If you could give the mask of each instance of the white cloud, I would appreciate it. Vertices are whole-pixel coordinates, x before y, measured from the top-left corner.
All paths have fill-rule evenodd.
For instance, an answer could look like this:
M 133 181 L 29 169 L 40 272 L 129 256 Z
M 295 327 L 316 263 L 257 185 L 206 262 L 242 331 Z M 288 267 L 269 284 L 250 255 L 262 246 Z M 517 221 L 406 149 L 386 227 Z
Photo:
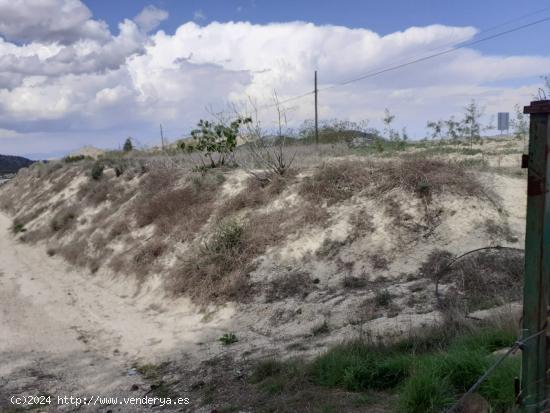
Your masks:
M 144 32 L 148 32 L 158 27 L 160 23 L 168 18 L 169 14 L 164 10 L 158 8 L 152 5 L 148 5 L 133 19 Z
M 12 40 L 21 41 L 33 41 L 71 43 L 83 38 L 101 41 L 107 40 L 111 35 L 105 22 L 91 19 L 91 12 L 80 0 L 0 0 L 0 35 Z
M 170 136 L 179 136 L 208 114 L 203 110 L 209 104 L 221 109 L 230 101 L 243 101 L 250 96 L 265 104 L 275 89 L 281 100 L 312 90 L 313 71 L 318 69 L 321 89 L 320 110 L 322 118 L 379 119 L 385 106 L 397 113 L 399 126 L 408 126 L 413 135 L 421 135 L 427 119 L 436 119 L 458 113 L 471 98 L 475 98 L 491 112 L 512 109 L 514 103 L 525 103 L 536 90 L 534 78 L 545 67 L 550 67 L 550 56 L 493 56 L 466 49 L 343 87 L 323 88 L 366 73 L 430 53 L 446 45 L 471 39 L 477 31 L 471 27 L 451 27 L 440 25 L 417 27 L 383 36 L 370 30 L 297 22 L 256 25 L 245 22 L 213 23 L 203 26 L 190 22 L 183 24 L 172 35 L 161 31 L 148 35 L 167 15 L 161 10 L 148 6 L 133 20 L 121 21 L 118 35 L 111 34 L 105 27 L 97 32 L 84 30 L 87 21 L 102 27 L 81 2 L 65 0 L 22 0 L 26 6 L 41 7 L 46 18 L 41 23 L 23 8 L 8 6 L 0 0 L 0 10 L 9 11 L 12 17 L 30 30 L 20 30 L 3 15 L 0 19 L 0 49 L 0 129 L 13 131 L 11 142 L 20 141 L 23 148 L 27 135 L 35 140 L 61 136 L 67 140 L 67 149 L 76 147 L 69 137 L 83 142 L 91 131 L 106 138 L 131 135 L 143 140 L 157 134 L 158 123 L 162 122 Z M 292 102 L 291 118 L 295 124 L 312 117 L 312 96 Z M 46 17 L 55 15 L 52 9 L 65 18 L 66 24 L 53 23 Z M 510 81 L 523 86 L 505 86 Z M 56 138 L 56 148 L 63 144 Z

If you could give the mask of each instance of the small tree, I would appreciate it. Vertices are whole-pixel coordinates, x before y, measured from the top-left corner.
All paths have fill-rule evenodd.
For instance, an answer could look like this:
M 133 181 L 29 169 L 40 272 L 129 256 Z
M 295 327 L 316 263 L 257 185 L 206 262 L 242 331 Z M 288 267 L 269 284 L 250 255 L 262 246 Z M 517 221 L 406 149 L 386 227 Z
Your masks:
M 392 115 L 388 108 L 385 108 L 383 120 L 384 126 L 384 132 L 386 136 L 389 140 L 398 140 L 399 138 L 399 133 L 394 130 L 392 126 L 392 124 L 395 119 L 395 115 Z
M 217 123 L 206 121 L 201 119 L 198 124 L 198 129 L 192 130 L 191 135 L 196 142 L 194 146 L 195 149 L 203 152 L 204 156 L 208 158 L 210 162 L 210 167 L 214 168 L 220 166 L 224 165 L 229 154 L 233 152 L 237 144 L 237 139 L 240 127 L 245 124 L 252 122 L 251 118 L 238 118 L 227 125 L 221 121 Z
M 131 137 L 128 137 L 124 143 L 123 147 L 123 151 L 126 152 L 131 152 L 133 149 L 133 145 L 131 139 Z
M 529 130 L 529 126 L 528 121 L 526 117 L 523 113 L 520 106 L 517 103 L 514 107 L 515 113 L 515 118 L 511 121 L 514 132 L 514 137 L 517 139 L 523 139 L 525 143 L 525 139 L 528 134 Z
M 440 120 L 436 121 L 429 121 L 427 124 L 427 128 L 432 130 L 431 131 L 431 136 L 432 140 L 441 139 L 442 139 L 442 132 L 444 123 Z
M 446 134 L 447 138 L 453 141 L 455 141 L 459 138 L 461 131 L 460 126 L 460 122 L 456 121 L 455 122 L 454 116 L 451 116 L 448 120 L 444 121 L 446 128 Z
M 464 134 L 470 141 L 470 146 L 472 146 L 474 140 L 481 140 L 481 127 L 480 120 L 483 115 L 483 110 L 478 106 L 474 99 L 463 109 L 465 110 L 464 117 L 462 121 L 462 129 Z
M 290 141 L 294 139 L 293 132 L 287 127 L 287 112 L 280 102 L 275 91 L 273 97 L 273 105 L 277 113 L 276 125 L 278 134 L 274 137 L 268 137 L 262 127 L 258 117 L 258 110 L 255 103 L 249 98 L 249 104 L 251 112 L 243 135 L 249 153 L 255 164 L 263 168 L 262 172 L 255 171 L 251 168 L 247 168 L 249 174 L 264 183 L 272 181 L 274 176 L 285 176 L 291 168 L 297 151 L 287 151 Z M 245 112 L 249 113 L 248 105 Z M 304 137 L 308 133 L 304 130 Z M 238 109 L 234 108 L 235 112 L 238 113 Z

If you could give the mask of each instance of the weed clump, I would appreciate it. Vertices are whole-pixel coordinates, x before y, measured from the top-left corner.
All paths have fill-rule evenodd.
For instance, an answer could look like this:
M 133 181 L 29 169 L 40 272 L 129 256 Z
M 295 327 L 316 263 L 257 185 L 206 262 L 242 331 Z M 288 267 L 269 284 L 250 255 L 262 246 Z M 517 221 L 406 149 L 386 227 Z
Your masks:
M 239 341 L 238 340 L 237 336 L 233 333 L 226 333 L 220 337 L 219 340 L 223 345 L 227 346 L 235 343 Z
M 16 221 L 14 221 L 11 229 L 14 234 L 17 234 L 22 233 L 27 231 L 24 224 L 20 222 Z

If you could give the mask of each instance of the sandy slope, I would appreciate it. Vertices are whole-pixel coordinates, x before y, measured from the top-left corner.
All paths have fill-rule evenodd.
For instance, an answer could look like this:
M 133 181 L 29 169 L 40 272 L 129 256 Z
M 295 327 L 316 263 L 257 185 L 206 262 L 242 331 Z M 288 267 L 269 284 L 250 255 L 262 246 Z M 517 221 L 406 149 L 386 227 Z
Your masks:
M 36 394 L 41 391 L 55 396 L 96 394 L 141 396 L 149 389 L 138 375 L 127 375 L 134 361 L 146 362 L 170 354 L 195 356 L 201 340 L 210 335 L 219 337 L 220 331 L 215 321 L 201 324 L 199 315 L 183 306 L 180 301 L 170 312 L 148 306 L 145 296 L 131 295 L 131 286 L 126 286 L 126 294 L 116 293 L 123 290 L 98 279 L 84 276 L 73 269 L 68 270 L 62 261 L 48 257 L 42 249 L 32 248 L 14 241 L 9 229 L 12 220 L 0 213 L 0 367 L 0 411 L 7 406 L 6 402 L 11 394 Z M 133 384 L 138 384 L 141 389 L 129 392 Z M 64 411 L 57 407 L 49 411 Z M 130 407 L 122 411 L 132 411 Z

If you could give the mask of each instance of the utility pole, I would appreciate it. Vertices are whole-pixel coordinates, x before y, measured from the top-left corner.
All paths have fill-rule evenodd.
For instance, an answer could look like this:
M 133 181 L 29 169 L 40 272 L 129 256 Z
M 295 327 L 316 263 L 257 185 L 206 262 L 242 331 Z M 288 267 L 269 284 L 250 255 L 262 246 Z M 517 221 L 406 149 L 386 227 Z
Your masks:
M 314 86 L 315 106 L 315 137 L 316 145 L 320 144 L 319 143 L 318 124 L 318 97 L 317 76 L 317 71 L 315 71 L 314 78 Z
M 550 194 L 549 190 L 550 178 L 550 100 L 533 101 L 523 109 L 525 114 L 530 114 L 529 154 L 522 164 L 528 167 L 527 208 L 526 229 L 523 316 L 522 336 L 525 342 L 522 348 L 522 371 L 520 399 L 523 413 L 536 413 L 547 411 L 543 402 L 550 393 L 550 380 L 547 372 L 550 368 L 549 340 L 550 329 L 547 325 L 548 315 L 548 306 L 550 302 Z

